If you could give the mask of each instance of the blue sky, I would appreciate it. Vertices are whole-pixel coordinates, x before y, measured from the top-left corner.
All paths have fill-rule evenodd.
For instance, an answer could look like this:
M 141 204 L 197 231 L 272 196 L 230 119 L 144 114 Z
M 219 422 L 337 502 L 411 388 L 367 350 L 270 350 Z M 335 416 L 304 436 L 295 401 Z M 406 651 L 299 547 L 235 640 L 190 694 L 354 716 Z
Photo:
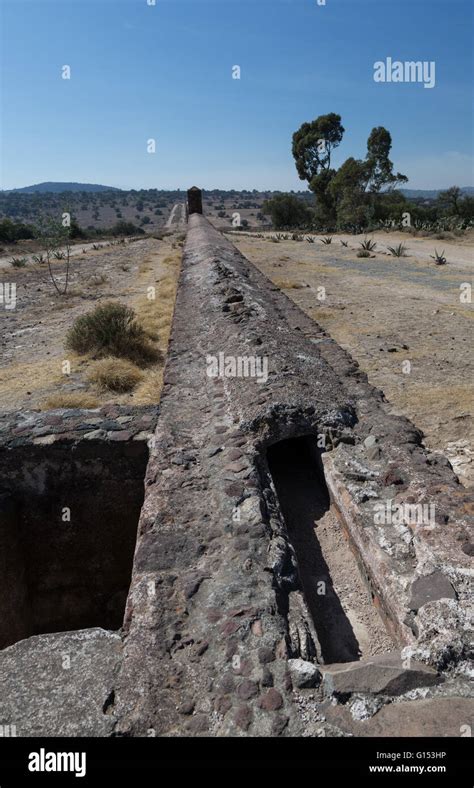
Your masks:
M 396 168 L 409 176 L 411 189 L 473 185 L 472 48 L 472 3 L 468 0 L 327 0 L 324 6 L 316 0 L 156 0 L 155 7 L 142 0 L 2 0 L 2 115 L 1 188 L 12 188 L 47 180 L 92 182 L 127 188 L 186 188 L 194 183 L 206 188 L 302 189 L 307 185 L 297 177 L 291 152 L 291 135 L 302 123 L 329 112 L 341 113 L 346 134 L 333 162 L 337 165 L 349 156 L 364 157 L 367 138 L 373 126 L 386 125 L 393 137 L 392 157 Z M 436 61 L 436 86 L 428 90 L 419 83 L 374 83 L 374 62 L 386 59 Z M 147 153 L 147 139 L 156 138 L 156 154 Z M 61 79 L 62 65 L 71 66 L 71 80 Z M 241 80 L 232 79 L 232 66 L 241 66 Z

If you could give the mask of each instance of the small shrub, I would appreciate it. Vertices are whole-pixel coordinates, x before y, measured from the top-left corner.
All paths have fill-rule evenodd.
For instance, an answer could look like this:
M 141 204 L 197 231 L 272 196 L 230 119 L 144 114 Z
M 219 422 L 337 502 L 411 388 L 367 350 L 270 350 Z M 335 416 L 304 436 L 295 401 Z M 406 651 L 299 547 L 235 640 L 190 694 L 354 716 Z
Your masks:
M 407 251 L 406 247 L 402 242 L 395 247 L 388 246 L 387 248 L 391 255 L 397 257 L 405 257 L 407 256 L 406 251 Z
M 123 393 L 132 391 L 143 378 L 143 373 L 131 362 L 124 359 L 110 358 L 105 358 L 96 362 L 88 375 L 88 380 L 97 385 L 101 390 Z
M 97 274 L 92 275 L 89 280 L 90 284 L 95 286 L 99 286 L 104 284 L 109 281 L 107 276 L 105 274 L 101 273 L 97 273 Z
M 435 250 L 435 255 L 430 255 L 431 258 L 435 260 L 435 264 L 438 265 L 443 265 L 447 263 L 447 259 L 444 255 L 444 251 L 440 254 L 439 255 L 436 249 Z
M 141 366 L 161 360 L 161 352 L 152 345 L 144 329 L 137 321 L 134 310 L 123 304 L 116 302 L 108 302 L 98 306 L 91 312 L 78 317 L 66 336 L 66 347 L 76 352 L 80 355 L 91 353 L 99 357 L 112 356 L 127 358 Z
M 371 256 L 369 251 L 365 249 L 362 249 L 357 252 L 357 257 L 360 258 L 367 258 Z
M 362 242 L 360 242 L 360 247 L 361 245 L 362 250 L 366 251 L 371 252 L 376 248 L 377 243 L 367 238 Z M 365 256 L 367 255 L 362 255 Z

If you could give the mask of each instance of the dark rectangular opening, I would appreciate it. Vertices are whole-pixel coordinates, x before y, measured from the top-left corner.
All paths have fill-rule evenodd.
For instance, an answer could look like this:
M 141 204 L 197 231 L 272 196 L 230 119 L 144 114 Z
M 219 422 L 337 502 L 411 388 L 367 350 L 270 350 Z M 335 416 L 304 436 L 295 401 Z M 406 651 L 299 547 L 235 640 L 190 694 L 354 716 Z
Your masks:
M 142 441 L 115 443 L 83 441 L 74 446 L 31 447 L 4 450 L 0 457 L 0 575 L 3 579 L 0 594 L 0 649 L 31 635 L 96 627 L 112 630 L 121 628 L 131 576 L 138 522 L 144 495 L 144 479 L 148 455 L 147 444 Z
M 315 436 L 305 436 L 284 440 L 268 448 L 267 460 L 290 541 L 295 551 L 302 592 L 318 638 L 323 662 L 328 663 L 353 661 L 370 654 L 390 650 L 391 643 L 358 568 L 356 560 L 343 533 L 335 508 L 331 503 L 324 475 L 320 451 Z

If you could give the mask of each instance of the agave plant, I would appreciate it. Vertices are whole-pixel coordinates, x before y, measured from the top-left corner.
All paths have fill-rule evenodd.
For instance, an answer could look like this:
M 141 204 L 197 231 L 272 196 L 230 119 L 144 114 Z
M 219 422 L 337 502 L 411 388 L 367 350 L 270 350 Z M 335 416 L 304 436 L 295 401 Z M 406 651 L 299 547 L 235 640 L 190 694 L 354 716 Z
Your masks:
M 360 242 L 360 247 L 361 245 L 362 250 L 366 251 L 371 252 L 375 250 L 377 244 L 373 240 L 369 239 L 366 238 L 363 242 Z
M 32 256 L 33 261 L 39 264 L 46 262 L 46 259 L 44 254 L 42 253 L 38 253 L 40 254 L 34 255 Z
M 315 239 L 311 236 L 307 236 L 306 239 L 307 242 L 311 244 L 313 244 L 315 243 Z
M 443 265 L 447 263 L 447 259 L 444 255 L 444 251 L 440 254 L 439 255 L 436 249 L 435 250 L 435 255 L 430 255 L 431 258 L 434 259 L 436 264 L 439 265 Z
M 330 245 L 332 242 L 332 238 L 331 236 L 327 236 L 319 240 L 325 245 Z
M 66 256 L 64 251 L 59 250 L 57 250 L 53 252 L 53 257 L 58 260 L 66 259 L 65 258 Z
M 20 257 L 15 257 L 11 259 L 10 264 L 15 268 L 22 268 L 26 266 L 27 264 L 27 259 L 26 257 L 18 258 Z
M 389 246 L 387 248 L 390 253 L 391 254 L 396 257 L 406 257 L 406 251 L 407 251 L 406 247 L 402 242 L 395 247 Z
M 348 248 L 348 242 L 346 241 L 341 240 L 340 242 L 343 247 Z

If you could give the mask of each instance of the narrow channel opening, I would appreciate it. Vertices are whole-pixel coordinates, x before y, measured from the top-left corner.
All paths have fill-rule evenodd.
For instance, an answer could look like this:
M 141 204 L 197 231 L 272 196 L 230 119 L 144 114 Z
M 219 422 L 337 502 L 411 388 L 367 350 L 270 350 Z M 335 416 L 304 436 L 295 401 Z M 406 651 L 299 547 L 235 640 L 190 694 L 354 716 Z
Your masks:
M 4 648 L 31 635 L 100 627 L 113 631 L 121 627 L 130 583 L 139 516 L 144 496 L 144 478 L 148 456 L 146 443 L 136 441 L 119 445 L 85 442 L 75 447 L 57 446 L 48 450 L 31 447 L 11 451 L 9 458 L 11 472 L 7 483 L 4 476 L 0 488 L 0 573 L 3 582 L 0 592 L 0 648 Z
M 324 476 L 320 450 L 314 435 L 282 440 L 267 449 L 267 460 L 290 541 L 295 551 L 302 592 L 318 638 L 323 662 L 328 663 L 355 661 L 366 655 L 390 650 L 390 641 L 359 572 L 355 558 L 344 535 L 334 507 L 331 502 Z

